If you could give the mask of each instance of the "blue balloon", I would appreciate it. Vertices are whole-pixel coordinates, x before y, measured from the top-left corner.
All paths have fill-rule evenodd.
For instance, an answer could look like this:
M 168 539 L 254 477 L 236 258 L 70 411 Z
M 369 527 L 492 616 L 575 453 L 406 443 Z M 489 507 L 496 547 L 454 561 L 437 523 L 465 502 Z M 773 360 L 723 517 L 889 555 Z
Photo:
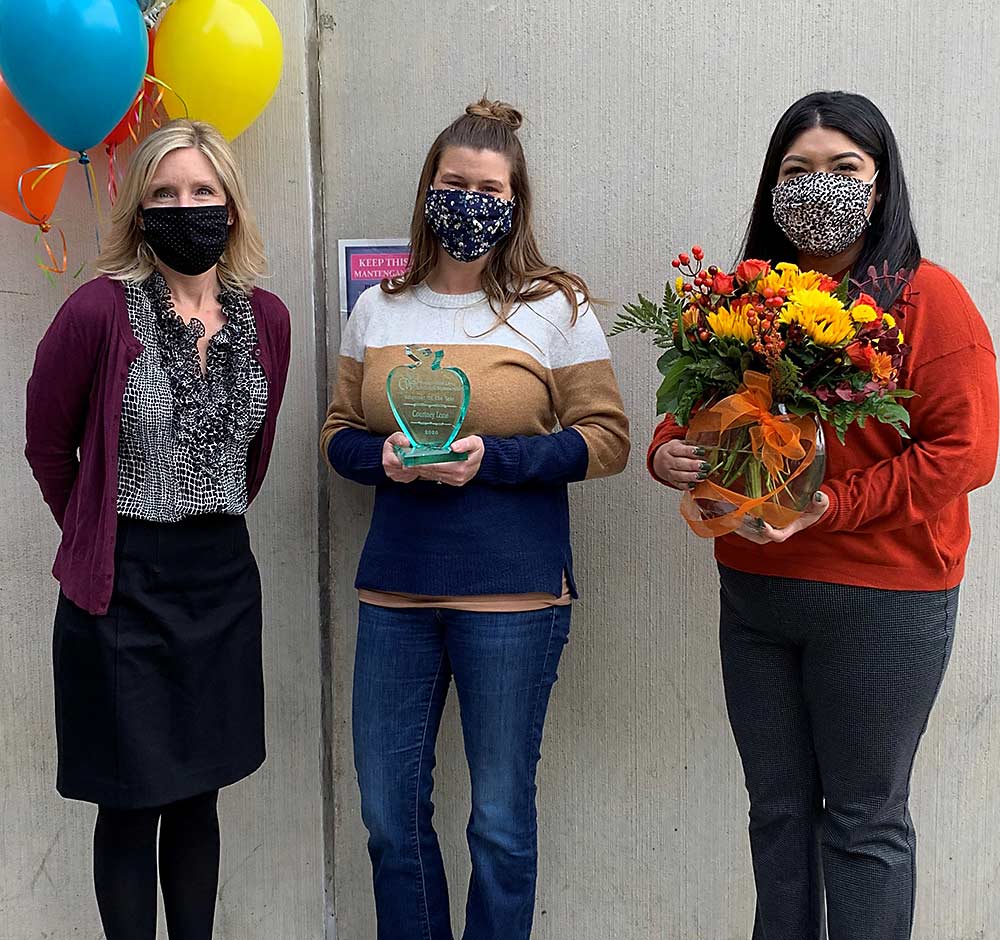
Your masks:
M 0 73 L 19 104 L 55 140 L 68 149 L 82 152 L 101 143 L 120 121 L 139 92 L 147 66 L 148 44 L 146 28 L 137 0 L 0 0 Z

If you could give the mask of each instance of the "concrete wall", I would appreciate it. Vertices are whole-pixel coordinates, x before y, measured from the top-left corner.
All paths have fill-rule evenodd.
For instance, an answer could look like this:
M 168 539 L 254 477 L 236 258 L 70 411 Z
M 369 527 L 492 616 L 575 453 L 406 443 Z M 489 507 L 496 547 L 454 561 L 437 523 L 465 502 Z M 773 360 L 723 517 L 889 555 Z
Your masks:
M 251 521 L 266 591 L 269 760 L 262 772 L 224 793 L 223 885 L 217 935 L 224 940 L 321 939 L 362 940 L 374 935 L 373 905 L 350 751 L 349 709 L 354 627 L 353 570 L 367 524 L 369 494 L 333 480 L 329 516 L 314 447 L 326 368 L 337 347 L 336 238 L 405 233 L 422 156 L 436 132 L 485 88 L 525 110 L 524 136 L 539 204 L 539 235 L 550 258 L 584 274 L 612 306 L 660 285 L 671 253 L 698 240 L 717 258 L 730 258 L 742 229 L 768 134 L 783 106 L 810 89 L 837 86 L 866 92 L 883 105 L 903 145 L 926 253 L 956 270 L 997 328 L 1000 129 L 995 111 L 1000 13 L 984 0 L 943 5 L 917 0 L 808 8 L 789 2 L 579 2 L 429 3 L 268 0 L 285 34 L 286 69 L 277 99 L 237 144 L 271 252 L 275 289 L 293 309 L 295 354 L 274 465 Z M 572 498 L 582 594 L 550 713 L 539 780 L 542 854 L 536 936 L 540 939 L 747 938 L 753 901 L 744 833 L 746 799 L 723 708 L 715 639 L 715 581 L 708 545 L 687 535 L 670 496 L 646 479 L 640 456 L 652 425 L 656 377 L 650 348 L 634 337 L 612 342 L 637 445 L 632 468 L 623 477 L 576 487 Z M 50 288 L 34 268 L 30 230 L 0 216 L 0 429 L 8 445 L 0 454 L 0 937 L 100 940 L 88 858 L 93 809 L 55 796 L 49 641 L 56 586 L 47 575 L 57 535 L 21 457 L 23 393 L 33 349 L 69 283 Z M 989 548 L 998 512 L 989 491 L 973 499 L 977 525 L 954 659 L 917 765 L 913 806 L 922 843 L 917 940 L 987 940 L 999 924 L 997 826 L 1000 729 L 994 695 L 1000 652 L 995 642 L 998 561 Z M 437 810 L 460 930 L 467 866 L 464 839 L 468 784 L 454 707 L 450 707 L 439 746 Z M 75 258 L 91 250 L 90 216 L 79 177 L 69 182 L 60 208 Z
M 313 214 L 314 186 L 310 139 L 310 86 L 314 72 L 305 66 L 314 33 L 312 19 L 297 0 L 270 2 L 287 44 L 285 72 L 276 98 L 260 121 L 236 142 L 269 250 L 274 276 L 267 285 L 283 297 L 292 312 L 294 357 L 270 476 L 249 517 L 264 584 L 268 760 L 261 772 L 222 793 L 223 855 L 216 935 L 225 940 L 313 939 L 323 936 L 324 894 L 320 641 L 318 460 L 316 456 L 317 364 Z M 7 445 L 0 450 L 0 820 L 0 936 L 6 940 L 96 940 L 103 936 L 93 895 L 90 854 L 93 806 L 62 801 L 54 791 L 55 760 L 50 656 L 51 630 L 57 587 L 49 574 L 58 534 L 23 458 L 24 391 L 36 344 L 73 281 L 68 276 L 51 288 L 34 265 L 31 229 L 0 215 L 0 433 Z M 71 247 L 72 269 L 95 254 L 92 217 L 80 168 L 72 168 L 59 209 Z
M 405 233 L 422 158 L 436 133 L 484 90 L 524 109 L 523 136 L 536 188 L 541 242 L 550 258 L 585 275 L 599 294 L 612 300 L 605 322 L 638 290 L 658 290 L 672 253 L 699 241 L 715 258 L 730 259 L 744 224 L 769 133 L 782 109 L 806 91 L 837 86 L 866 93 L 883 106 L 902 143 L 926 253 L 957 272 L 997 329 L 999 124 L 997 114 L 1000 17 L 994 4 L 844 1 L 835 5 L 780 2 L 548 0 L 339 3 L 324 0 L 321 62 L 328 271 L 335 271 L 334 238 Z M 753 895 L 745 837 L 746 801 L 739 764 L 726 722 L 717 660 L 715 579 L 708 545 L 687 534 L 671 496 L 646 477 L 641 458 L 654 420 L 655 356 L 641 339 L 623 338 L 611 343 L 635 431 L 636 455 L 626 476 L 574 487 L 575 544 L 582 593 L 549 716 L 539 780 L 541 867 L 535 936 L 542 940 L 733 939 L 749 937 Z M 995 494 L 974 499 L 977 526 L 953 662 L 917 766 L 913 802 L 921 841 L 918 940 L 983 940 L 1000 932 L 997 840 L 1000 731 L 994 693 L 1000 657 L 996 643 L 997 557 L 989 550 L 998 514 Z M 350 752 L 349 709 L 354 610 L 351 578 L 367 520 L 368 496 L 358 487 L 337 481 L 333 487 L 336 779 L 336 910 L 340 940 L 374 937 L 373 906 Z M 455 708 L 451 708 L 440 739 L 436 812 L 452 883 L 456 930 L 461 926 L 466 878 L 467 779 Z

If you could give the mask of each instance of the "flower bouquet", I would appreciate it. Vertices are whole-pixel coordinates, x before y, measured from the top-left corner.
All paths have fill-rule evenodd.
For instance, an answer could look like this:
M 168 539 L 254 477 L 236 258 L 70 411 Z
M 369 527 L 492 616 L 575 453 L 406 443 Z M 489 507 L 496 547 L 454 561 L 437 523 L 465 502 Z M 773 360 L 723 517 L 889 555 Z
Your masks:
M 684 496 L 681 511 L 695 533 L 710 538 L 736 530 L 748 515 L 780 528 L 796 520 L 821 483 L 825 467 L 824 424 L 832 428 L 842 444 L 851 425 L 863 426 L 870 417 L 891 426 L 906 438 L 909 414 L 899 400 L 913 395 L 896 383 L 907 348 L 899 322 L 907 305 L 908 273 L 870 270 L 868 279 L 849 294 L 849 277 L 840 282 L 816 271 L 802 271 L 794 264 L 745 260 L 731 273 L 703 264 L 704 252 L 698 246 L 672 260 L 679 276 L 665 287 L 662 301 L 657 304 L 640 295 L 637 303 L 626 305 L 610 335 L 633 330 L 653 334 L 654 344 L 664 350 L 657 363 L 663 378 L 657 394 L 657 414 L 669 414 L 688 431 L 687 440 L 704 448 L 707 476 Z

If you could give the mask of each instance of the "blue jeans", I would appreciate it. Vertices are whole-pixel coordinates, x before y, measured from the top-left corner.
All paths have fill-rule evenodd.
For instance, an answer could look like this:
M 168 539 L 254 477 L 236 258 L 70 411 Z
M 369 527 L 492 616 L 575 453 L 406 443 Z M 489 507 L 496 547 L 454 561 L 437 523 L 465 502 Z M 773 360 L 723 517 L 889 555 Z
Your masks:
M 472 866 L 463 940 L 528 940 L 533 918 L 537 864 L 535 777 L 544 720 L 560 654 L 569 636 L 570 606 L 516 613 L 490 613 L 421 608 L 393 609 L 360 604 L 353 700 L 353 736 L 364 823 L 368 829 L 378 923 L 377 940 L 452 940 L 447 886 L 439 845 L 431 820 L 435 742 L 450 682 L 454 676 L 472 785 L 472 811 L 467 830 Z

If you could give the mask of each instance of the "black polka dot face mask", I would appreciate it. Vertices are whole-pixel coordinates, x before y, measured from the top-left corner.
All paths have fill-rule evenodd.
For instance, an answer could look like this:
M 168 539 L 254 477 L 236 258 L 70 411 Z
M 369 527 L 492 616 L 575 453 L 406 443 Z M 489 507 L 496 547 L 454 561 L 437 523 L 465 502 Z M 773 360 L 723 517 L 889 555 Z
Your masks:
M 479 192 L 463 190 L 430 189 L 425 200 L 425 218 L 445 251 L 459 262 L 471 262 L 482 256 L 510 232 L 512 225 L 514 202 Z
M 183 207 L 159 207 L 141 210 L 144 240 L 160 262 L 178 273 L 191 276 L 203 274 L 217 264 L 226 246 L 229 234 L 229 208 L 223 205 Z
M 774 219 L 785 235 L 797 249 L 805 254 L 818 257 L 831 257 L 849 248 L 863 235 L 869 223 L 868 204 L 878 173 L 869 181 L 832 173 L 817 172 L 793 177 L 777 185 L 772 192 L 772 200 Z

